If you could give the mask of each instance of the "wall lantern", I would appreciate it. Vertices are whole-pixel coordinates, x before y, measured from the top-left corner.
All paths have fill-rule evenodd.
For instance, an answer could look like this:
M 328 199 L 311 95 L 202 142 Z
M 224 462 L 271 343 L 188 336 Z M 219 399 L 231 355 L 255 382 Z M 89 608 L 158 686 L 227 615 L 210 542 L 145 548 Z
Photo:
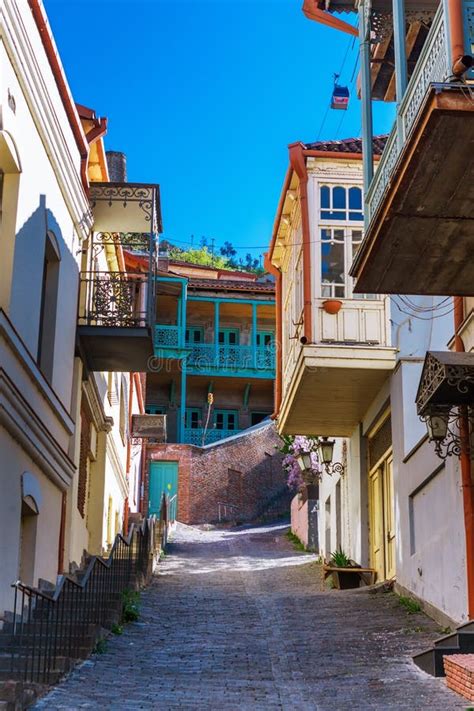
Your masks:
M 450 456 L 460 456 L 462 452 L 470 453 L 470 441 L 472 426 L 472 416 L 468 417 L 470 408 L 459 407 L 454 407 L 450 409 L 446 407 L 435 407 L 431 406 L 428 412 L 420 417 L 425 423 L 427 428 L 429 441 L 434 443 L 435 447 L 435 451 L 438 457 L 445 460 Z
M 297 462 L 300 468 L 303 473 L 312 469 L 313 468 L 311 458 L 311 452 L 307 451 L 301 451 L 296 457 Z
M 335 440 L 331 440 L 326 437 L 320 437 L 318 444 L 318 453 L 320 462 L 324 467 L 327 474 L 331 475 L 334 473 L 342 475 L 344 474 L 344 467 L 342 463 L 336 462 L 332 462 L 335 444 Z

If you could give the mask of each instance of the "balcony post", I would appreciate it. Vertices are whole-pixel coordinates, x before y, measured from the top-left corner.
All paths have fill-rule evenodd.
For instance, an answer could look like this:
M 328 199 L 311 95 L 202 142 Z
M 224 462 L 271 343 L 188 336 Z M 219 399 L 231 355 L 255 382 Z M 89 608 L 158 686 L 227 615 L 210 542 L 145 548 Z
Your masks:
M 185 346 L 185 334 L 187 323 L 187 283 L 184 281 L 182 281 L 181 302 L 181 327 L 179 335 L 179 342 L 180 346 Z
M 371 0 L 365 0 L 359 4 L 359 31 L 360 53 L 361 89 L 362 115 L 362 157 L 363 161 L 364 195 L 366 195 L 373 177 L 373 144 L 372 140 L 373 134 L 372 114 L 371 89 L 370 48 L 370 24 Z M 370 218 L 365 209 L 365 219 L 367 223 Z
M 187 370 L 186 372 L 187 365 L 186 358 L 182 358 L 180 362 L 181 362 L 181 384 L 180 407 L 179 434 L 178 438 L 180 443 L 185 443 L 185 426 L 186 404 L 186 392 Z
M 252 327 L 251 338 L 252 348 L 253 368 L 256 369 L 257 367 L 257 304 L 253 302 L 252 307 Z
M 399 114 L 399 108 L 404 96 L 407 86 L 407 69 L 406 46 L 406 30 L 405 7 L 404 0 L 392 0 L 394 43 L 395 67 L 396 99 L 397 103 L 397 138 L 400 151 L 404 143 L 403 130 L 403 122 Z
M 215 358 L 215 367 L 219 367 L 219 327 L 220 305 L 217 299 L 214 303 L 214 324 Z

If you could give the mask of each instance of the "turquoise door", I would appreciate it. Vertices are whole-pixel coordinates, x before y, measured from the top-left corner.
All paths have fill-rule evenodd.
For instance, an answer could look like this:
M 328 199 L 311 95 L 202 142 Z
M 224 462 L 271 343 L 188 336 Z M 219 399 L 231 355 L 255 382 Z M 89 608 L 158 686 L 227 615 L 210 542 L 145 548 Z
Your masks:
M 149 515 L 154 515 L 159 516 L 162 496 L 164 492 L 169 496 L 170 502 L 170 512 L 174 515 L 169 517 L 174 520 L 177 509 L 178 477 L 178 461 L 161 461 L 151 463 L 150 468 L 149 497 Z

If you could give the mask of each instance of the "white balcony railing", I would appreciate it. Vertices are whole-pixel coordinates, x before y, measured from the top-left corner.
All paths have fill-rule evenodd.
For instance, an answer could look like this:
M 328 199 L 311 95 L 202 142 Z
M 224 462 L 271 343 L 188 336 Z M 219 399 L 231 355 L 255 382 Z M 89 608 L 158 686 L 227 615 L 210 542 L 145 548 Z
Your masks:
M 418 114 L 431 84 L 445 81 L 449 71 L 445 23 L 443 8 L 443 3 L 440 3 L 428 35 L 404 96 L 400 104 L 395 122 L 377 169 L 366 196 L 366 210 L 367 224 L 370 224 L 376 213 L 384 195 L 390 184 L 394 170 L 401 152 L 411 132 Z
M 368 300 L 351 299 L 344 300 L 340 311 L 335 315 L 326 313 L 321 303 L 315 302 L 314 317 L 316 324 L 316 330 L 314 334 L 315 343 L 327 344 L 331 343 L 345 345 L 376 346 L 385 347 L 390 345 L 390 337 L 388 315 L 388 296 L 380 299 Z

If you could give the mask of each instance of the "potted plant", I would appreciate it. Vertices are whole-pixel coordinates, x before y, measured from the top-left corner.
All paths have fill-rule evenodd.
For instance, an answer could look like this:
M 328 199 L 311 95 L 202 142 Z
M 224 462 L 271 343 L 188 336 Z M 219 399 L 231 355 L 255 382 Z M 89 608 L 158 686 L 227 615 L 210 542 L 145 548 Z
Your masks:
M 326 299 L 322 304 L 323 309 L 329 314 L 336 315 L 340 310 L 342 306 L 342 301 L 338 299 Z
M 330 562 L 325 567 L 326 573 L 331 574 L 335 589 L 351 589 L 360 587 L 360 574 L 354 570 L 361 567 L 348 557 L 346 553 L 340 547 L 331 554 Z

